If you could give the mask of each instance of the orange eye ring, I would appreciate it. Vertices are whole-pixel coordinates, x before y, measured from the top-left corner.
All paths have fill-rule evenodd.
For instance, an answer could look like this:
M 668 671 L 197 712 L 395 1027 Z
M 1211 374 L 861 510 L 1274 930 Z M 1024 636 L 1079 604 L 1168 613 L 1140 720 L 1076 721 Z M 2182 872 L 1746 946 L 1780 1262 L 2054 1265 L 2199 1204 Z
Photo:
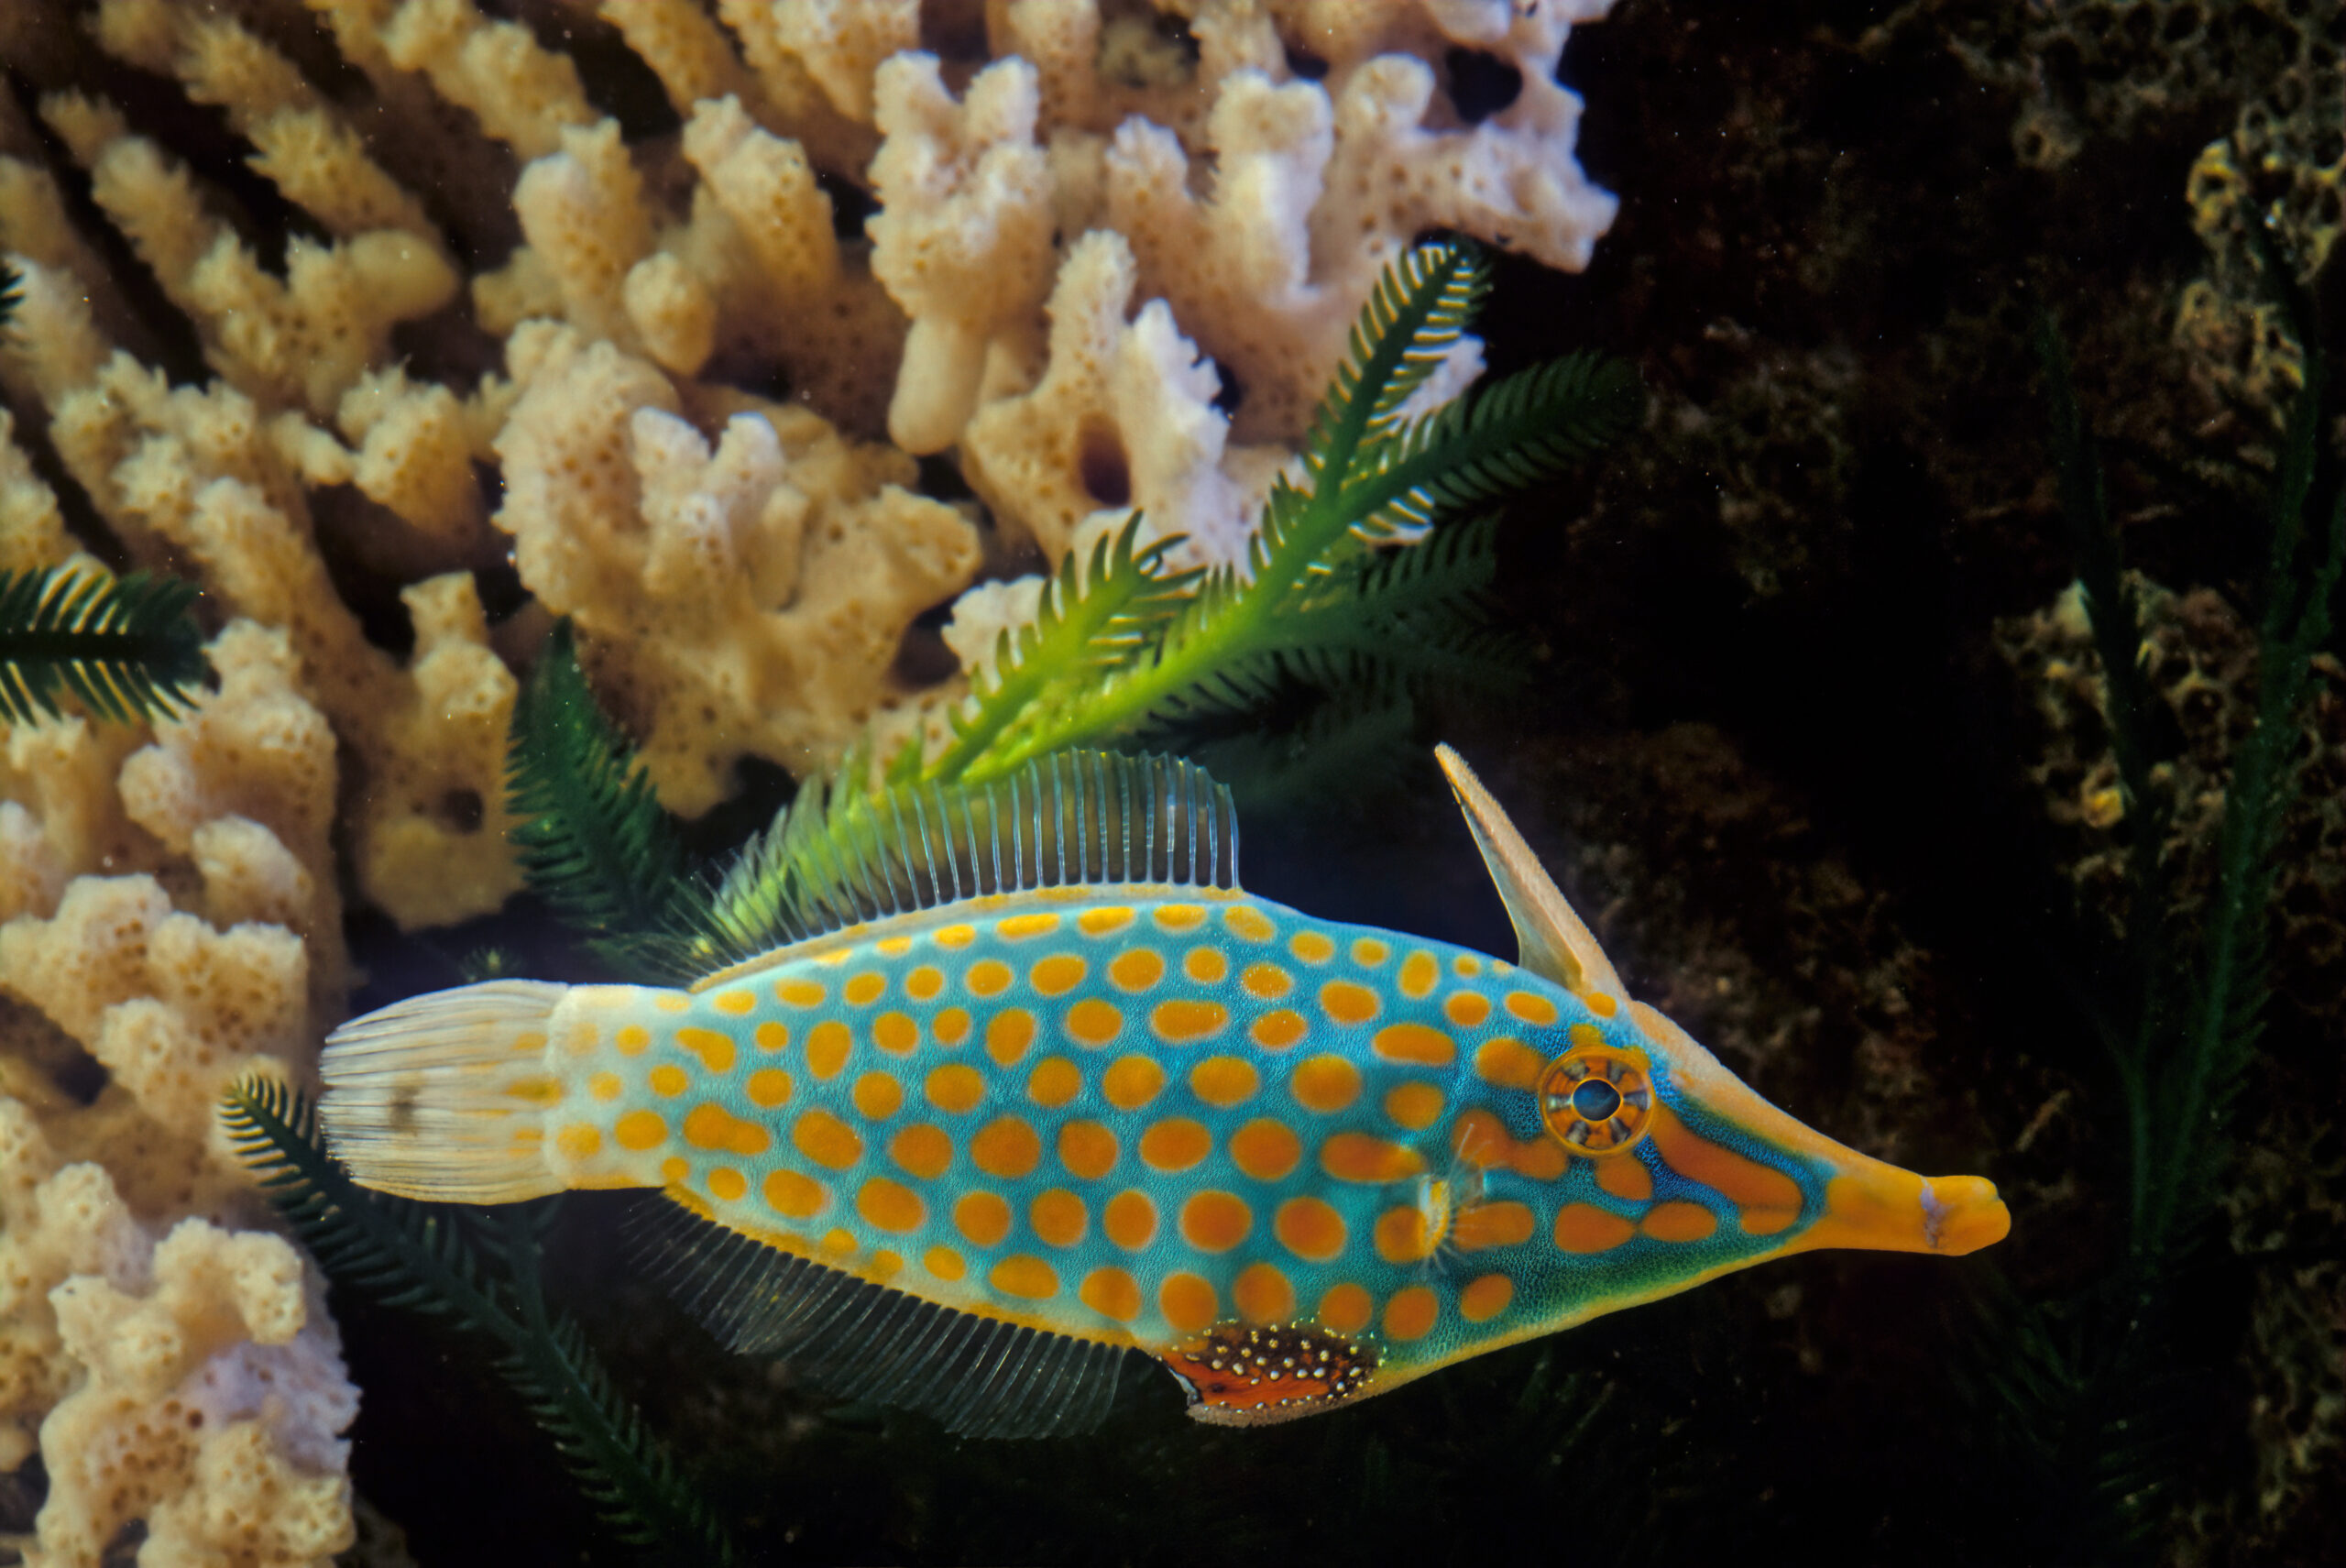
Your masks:
M 1654 1096 L 1642 1059 L 1629 1052 L 1595 1047 L 1573 1049 L 1551 1062 L 1543 1073 L 1537 1092 L 1544 1125 L 1573 1154 L 1597 1158 L 1624 1152 L 1642 1139 L 1649 1124 Z

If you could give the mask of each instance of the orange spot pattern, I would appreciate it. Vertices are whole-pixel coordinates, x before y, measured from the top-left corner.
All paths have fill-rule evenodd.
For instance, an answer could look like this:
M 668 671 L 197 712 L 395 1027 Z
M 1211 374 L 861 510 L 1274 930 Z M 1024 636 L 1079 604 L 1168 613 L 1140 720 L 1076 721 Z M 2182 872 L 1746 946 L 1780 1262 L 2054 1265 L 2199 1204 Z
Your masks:
M 1147 990 L 1159 982 L 1163 977 L 1166 966 L 1162 956 L 1150 948 L 1135 948 L 1121 953 L 1107 966 L 1111 982 L 1120 990 L 1128 992 L 1136 992 Z
M 1298 1103 L 1310 1110 L 1330 1115 L 1343 1111 L 1357 1100 L 1363 1087 L 1359 1069 L 1347 1059 L 1332 1054 L 1313 1057 L 1298 1064 L 1290 1075 L 1289 1091 Z
M 1421 1338 L 1431 1332 L 1438 1319 L 1440 1308 L 1439 1299 L 1430 1287 L 1410 1285 L 1397 1292 L 1386 1304 L 1383 1323 L 1386 1333 L 1396 1341 L 1409 1342 Z
M 1711 1210 L 1698 1203 L 1679 1201 L 1658 1203 L 1649 1210 L 1639 1225 L 1647 1235 L 1667 1242 L 1691 1242 L 1705 1239 L 1716 1231 L 1717 1221 Z
M 860 1113 L 871 1120 L 883 1120 L 893 1115 L 901 1106 L 903 1099 L 902 1086 L 892 1075 L 876 1070 L 864 1073 L 858 1078 L 852 1091 L 853 1103 Z
M 1027 1090 L 1029 1098 L 1037 1104 L 1048 1108 L 1062 1106 L 1075 1098 L 1081 1091 L 1081 1074 L 1068 1058 L 1054 1056 L 1039 1061 L 1029 1075 Z
M 1295 1290 L 1284 1273 L 1271 1264 L 1259 1262 L 1244 1268 L 1233 1285 L 1233 1301 L 1238 1312 L 1248 1322 L 1260 1325 L 1284 1322 L 1294 1317 Z
M 1367 1024 L 1377 1015 L 1380 1006 L 1376 992 L 1354 981 L 1328 981 L 1319 989 L 1320 1006 L 1332 1022 L 1347 1026 Z
M 1445 1106 L 1445 1098 L 1441 1089 L 1431 1083 L 1413 1081 L 1400 1084 L 1388 1091 L 1384 1099 L 1384 1108 L 1388 1118 L 1400 1126 L 1412 1131 L 1423 1130 L 1432 1125 L 1440 1117 Z
M 1012 1066 L 1022 1058 L 1036 1038 L 1036 1027 L 1033 1014 L 1022 1008 L 1011 1007 L 996 1013 L 988 1024 L 985 1046 L 988 1056 L 1000 1066 Z
M 1460 1312 L 1468 1321 L 1479 1323 L 1485 1321 L 1504 1311 L 1513 1299 L 1514 1282 L 1507 1275 L 1495 1273 L 1479 1277 L 1467 1284 L 1460 1293 Z
M 1317 1314 L 1321 1324 L 1339 1333 L 1356 1334 L 1367 1326 L 1374 1313 L 1373 1301 L 1365 1288 L 1354 1282 L 1343 1282 L 1330 1288 L 1322 1297 Z
M 1124 1020 L 1121 1010 L 1099 998 L 1084 998 L 1069 1007 L 1064 1020 L 1065 1031 L 1080 1044 L 1095 1048 L 1104 1047 L 1115 1040 L 1123 1029 Z
M 933 1179 L 942 1175 L 950 1165 L 953 1150 L 951 1139 L 943 1130 L 930 1124 L 922 1124 L 908 1126 L 899 1131 L 891 1141 L 889 1150 L 892 1159 L 908 1174 L 926 1179 Z
M 957 1229 L 975 1246 L 990 1248 L 999 1245 L 1007 1235 L 1013 1219 L 1007 1202 L 996 1193 L 980 1190 L 963 1194 L 954 1204 L 953 1218 Z
M 666 1140 L 668 1135 L 665 1121 L 654 1113 L 639 1109 L 624 1113 L 616 1119 L 613 1136 L 622 1148 L 638 1152 L 653 1148 Z
M 1470 1205 L 1460 1210 L 1453 1220 L 1451 1241 L 1462 1250 L 1471 1251 L 1497 1246 L 1520 1245 L 1529 1240 L 1537 1224 L 1534 1214 L 1527 1204 L 1511 1200 Z
M 970 1145 L 971 1161 L 983 1172 L 1006 1179 L 1015 1179 L 1029 1174 L 1040 1160 L 1041 1147 L 1039 1138 L 1031 1124 L 1017 1116 L 1005 1115 L 995 1119 L 979 1131 Z
M 1318 1197 L 1303 1196 L 1287 1200 L 1274 1214 L 1274 1234 L 1284 1246 L 1300 1257 L 1312 1262 L 1328 1262 L 1342 1254 L 1349 1235 L 1343 1217 L 1334 1207 Z
M 1268 1050 L 1284 1050 L 1303 1039 L 1309 1032 L 1308 1022 L 1298 1013 L 1289 1009 L 1280 1009 L 1262 1014 L 1250 1027 L 1250 1036 L 1256 1044 Z
M 1428 1066 L 1448 1066 L 1456 1058 L 1456 1043 L 1448 1034 L 1420 1024 L 1405 1022 L 1389 1025 L 1379 1030 L 1371 1041 L 1372 1048 L 1383 1059 Z
M 1144 1133 L 1138 1148 L 1142 1158 L 1152 1169 L 1168 1173 L 1189 1169 L 1203 1161 L 1211 1149 L 1211 1136 L 1206 1128 L 1193 1118 L 1171 1117 L 1154 1124 Z
M 1036 1197 L 1029 1206 L 1029 1224 L 1035 1234 L 1047 1244 L 1060 1247 L 1072 1247 L 1081 1242 L 1089 1227 L 1089 1214 L 1081 1199 L 1066 1189 L 1050 1189 Z
M 1545 1137 L 1526 1141 L 1516 1141 L 1496 1116 L 1486 1111 L 1476 1109 L 1464 1112 L 1452 1122 L 1452 1149 L 1457 1158 L 1486 1168 L 1507 1168 L 1536 1180 L 1551 1181 L 1562 1177 L 1570 1158 L 1560 1143 Z
M 1123 1057 L 1110 1066 L 1102 1080 L 1102 1093 L 1111 1104 L 1121 1110 L 1134 1110 L 1146 1104 L 1163 1089 L 1166 1080 L 1164 1070 L 1154 1058 L 1137 1055 Z
M 1301 1141 L 1286 1124 L 1260 1116 L 1247 1123 L 1230 1136 L 1229 1150 L 1232 1160 L 1244 1175 L 1257 1180 L 1268 1182 L 1282 1180 L 1301 1162 Z
M 1048 1299 L 1058 1294 L 1059 1287 L 1057 1272 L 1049 1264 L 1039 1258 L 1025 1255 L 1012 1255 L 996 1263 L 987 1277 L 994 1288 L 1005 1294 L 1034 1300 Z
M 1001 994 L 1012 984 L 1014 977 L 1008 966 L 999 960 L 989 959 L 981 960 L 970 968 L 965 977 L 965 985 L 976 996 L 987 998 Z
M 724 1150 L 752 1157 L 764 1154 L 772 1146 L 772 1135 L 763 1124 L 734 1117 L 715 1102 L 704 1102 L 694 1107 L 683 1120 L 682 1130 L 686 1142 L 698 1148 L 714 1151 Z
M 1222 919 L 1226 929 L 1244 939 L 1255 942 L 1268 942 L 1276 938 L 1276 928 L 1270 920 L 1257 909 L 1244 905 L 1225 909 Z
M 887 1177 L 868 1178 L 859 1191 L 856 1205 L 858 1212 L 868 1222 L 882 1230 L 905 1234 L 919 1229 L 926 1221 L 926 1205 L 917 1193 Z
M 985 1080 L 976 1069 L 959 1063 L 951 1063 L 931 1069 L 925 1081 L 924 1091 L 928 1100 L 939 1110 L 958 1113 L 969 1112 L 984 1101 Z
M 1039 994 L 1054 998 L 1067 994 L 1082 982 L 1088 971 L 1088 965 L 1082 958 L 1070 954 L 1061 953 L 1048 956 L 1035 962 L 1029 971 L 1029 983 Z
M 1439 965 L 1431 952 L 1420 949 L 1412 952 L 1404 959 L 1397 976 L 1397 985 L 1402 995 L 1414 1000 L 1420 1000 L 1431 995 L 1438 983 L 1440 975 Z
M 835 1019 L 827 1019 L 814 1025 L 808 1033 L 805 1054 L 809 1073 L 826 1082 L 836 1078 L 843 1069 L 852 1047 L 852 1037 L 847 1025 Z
M 1183 972 L 1189 981 L 1201 985 L 1219 984 L 1226 978 L 1229 967 L 1227 959 L 1220 950 L 1210 948 L 1197 948 L 1189 950 L 1183 959 Z
M 1247 966 L 1241 975 L 1241 986 L 1250 996 L 1266 1001 L 1276 1001 L 1287 995 L 1293 988 L 1293 979 L 1286 970 L 1267 961 L 1257 961 Z
M 1103 1210 L 1102 1230 L 1115 1245 L 1128 1251 L 1138 1251 L 1148 1245 L 1155 1236 L 1158 1222 L 1158 1212 L 1154 1201 L 1143 1192 L 1128 1190 L 1113 1197 Z
M 1413 1204 L 1388 1209 L 1378 1217 L 1374 1229 L 1375 1245 L 1379 1255 L 1389 1263 L 1407 1265 L 1422 1261 L 1432 1254 L 1435 1239 L 1429 1229 L 1424 1213 Z
M 1139 1286 L 1129 1272 L 1118 1267 L 1106 1266 L 1095 1269 L 1086 1276 L 1079 1289 L 1079 1297 L 1085 1306 L 1117 1321 L 1129 1322 L 1140 1314 L 1142 1300 Z
M 1088 1179 L 1103 1179 L 1114 1167 L 1120 1153 L 1116 1134 L 1097 1121 L 1079 1119 L 1064 1124 L 1058 1135 L 1058 1151 L 1060 1163 L 1070 1174 Z
M 1560 1250 L 1578 1255 L 1606 1252 L 1627 1241 L 1635 1233 L 1635 1226 L 1627 1219 L 1584 1202 L 1564 1205 L 1559 1212 L 1553 1226 L 1554 1243 Z
M 1694 1134 L 1665 1106 L 1655 1107 L 1649 1126 L 1649 1135 L 1664 1161 L 1679 1174 L 1718 1192 L 1740 1209 L 1740 1227 L 1748 1234 L 1771 1235 L 1796 1221 L 1801 1208 L 1801 1190 L 1790 1177 Z
M 1185 1333 L 1201 1332 L 1220 1317 L 1219 1299 L 1211 1284 L 1195 1273 L 1175 1272 L 1168 1276 L 1158 1289 L 1158 1309 L 1171 1327 Z
M 819 1214 L 828 1203 L 828 1192 L 821 1184 L 797 1172 L 784 1168 L 773 1170 L 765 1177 L 762 1185 L 762 1195 L 769 1207 L 788 1219 L 807 1219 Z
M 862 1139 L 855 1130 L 831 1113 L 817 1108 L 802 1112 L 793 1124 L 792 1142 L 805 1157 L 832 1169 L 845 1169 L 854 1165 L 861 1157 L 863 1150 Z
M 736 1045 L 729 1036 L 713 1030 L 689 1026 L 677 1028 L 674 1036 L 677 1045 L 698 1058 L 706 1070 L 713 1074 L 721 1074 L 730 1071 L 736 1058 Z
M 1232 1250 L 1245 1239 L 1253 1228 L 1252 1208 L 1237 1195 L 1214 1189 L 1193 1193 L 1183 1205 L 1178 1224 L 1184 1240 L 1198 1251 L 1218 1254 Z
M 1188 1043 L 1210 1037 L 1224 1028 L 1229 1021 L 1228 1008 L 1218 1003 L 1177 999 L 1157 1003 L 1150 1012 L 1151 1027 L 1159 1037 L 1172 1043 Z
M 1243 1058 L 1230 1056 L 1215 1056 L 1198 1062 L 1190 1070 L 1191 1091 L 1206 1103 L 1223 1108 L 1235 1106 L 1253 1097 L 1260 1087 L 1260 1076 L 1253 1065 Z
M 1475 1052 L 1474 1065 L 1477 1075 L 1485 1080 L 1499 1087 L 1529 1092 L 1535 1090 L 1547 1068 L 1546 1056 L 1515 1038 L 1499 1036 L 1485 1042 Z
M 1365 1134 L 1343 1132 L 1329 1136 L 1321 1146 L 1320 1163 L 1323 1171 L 1339 1180 L 1365 1183 L 1382 1183 L 1403 1179 L 1424 1172 L 1423 1158 L 1412 1148 Z
M 1463 992 L 1453 994 L 1445 1000 L 1443 1006 L 1444 1016 L 1455 1026 L 1465 1028 L 1479 1026 L 1489 1015 L 1490 1005 L 1486 999 L 1475 992 Z

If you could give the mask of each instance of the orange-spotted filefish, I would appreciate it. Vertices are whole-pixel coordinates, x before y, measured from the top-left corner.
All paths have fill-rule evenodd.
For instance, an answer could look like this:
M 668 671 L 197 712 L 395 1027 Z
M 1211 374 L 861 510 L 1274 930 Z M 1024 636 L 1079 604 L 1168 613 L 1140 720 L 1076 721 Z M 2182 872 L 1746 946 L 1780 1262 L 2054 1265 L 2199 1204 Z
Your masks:
M 1666 1017 L 1627 996 L 1608 959 L 1463 761 L 1440 754 L 1520 940 L 1517 963 L 1398 932 L 1325 921 L 1242 892 L 1228 795 L 1187 763 L 1089 754 L 1048 760 L 991 787 L 890 795 L 852 851 L 777 829 L 764 871 L 778 894 L 758 949 L 685 989 L 494 981 L 407 1000 L 338 1029 L 324 1053 L 323 1124 L 358 1181 L 420 1199 L 500 1203 L 578 1188 L 655 1188 L 668 1201 L 659 1245 L 685 1301 L 736 1348 L 785 1354 L 846 1395 L 930 1411 L 957 1431 L 1017 1436 L 1082 1430 L 1100 1420 L 1134 1351 L 1171 1369 L 1200 1420 L 1271 1423 L 1357 1401 L 1460 1360 L 1787 1254 L 1827 1246 L 1964 1254 L 2003 1237 L 2009 1214 L 1986 1179 L 1920 1177 L 1843 1147 L 1763 1101 Z

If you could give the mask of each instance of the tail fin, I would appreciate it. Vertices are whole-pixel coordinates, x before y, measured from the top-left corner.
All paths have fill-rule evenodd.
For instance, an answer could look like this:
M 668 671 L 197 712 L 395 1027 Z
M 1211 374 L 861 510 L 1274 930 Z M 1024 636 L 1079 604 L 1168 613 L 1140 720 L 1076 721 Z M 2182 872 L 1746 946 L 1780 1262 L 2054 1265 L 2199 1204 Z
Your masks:
M 550 1015 L 570 988 L 541 981 L 498 980 L 412 997 L 346 1024 L 328 1036 L 321 1067 L 326 1089 L 319 1113 L 331 1148 L 362 1186 L 422 1201 L 495 1203 L 521 1201 L 561 1190 L 565 1184 L 544 1157 L 545 1113 L 561 1096 L 560 1084 L 547 1068 Z

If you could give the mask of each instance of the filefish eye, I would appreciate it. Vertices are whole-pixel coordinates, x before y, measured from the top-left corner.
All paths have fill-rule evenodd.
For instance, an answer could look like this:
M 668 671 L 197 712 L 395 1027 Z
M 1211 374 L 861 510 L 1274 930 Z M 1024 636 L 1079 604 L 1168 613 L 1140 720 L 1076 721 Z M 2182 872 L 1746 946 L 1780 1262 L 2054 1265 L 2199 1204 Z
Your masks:
M 1549 1064 L 1538 1090 L 1542 1115 L 1547 1128 L 1574 1153 L 1594 1157 L 1616 1154 L 1633 1146 L 1644 1135 L 1652 1103 L 1652 1091 L 1641 1061 L 1629 1053 L 1606 1047 L 1591 1047 L 1573 1049 Z

